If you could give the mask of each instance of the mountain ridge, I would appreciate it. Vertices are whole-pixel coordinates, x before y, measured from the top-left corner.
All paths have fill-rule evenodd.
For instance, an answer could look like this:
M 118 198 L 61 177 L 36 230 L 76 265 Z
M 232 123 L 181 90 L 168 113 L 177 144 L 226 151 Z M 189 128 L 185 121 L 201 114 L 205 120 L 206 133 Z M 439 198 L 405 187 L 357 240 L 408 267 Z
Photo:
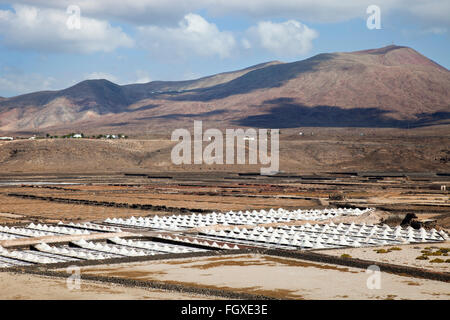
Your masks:
M 36 92 L 0 100 L 0 130 L 7 131 L 32 130 L 64 130 L 73 127 L 133 130 L 142 130 L 147 127 L 178 127 L 193 119 L 209 120 L 214 123 L 220 122 L 224 125 L 246 125 L 278 127 L 295 127 L 327 124 L 332 126 L 347 125 L 354 119 L 370 125 L 384 125 L 401 126 L 403 121 L 414 121 L 419 125 L 430 125 L 447 121 L 450 108 L 450 71 L 410 48 L 402 46 L 388 46 L 382 48 L 348 52 L 323 53 L 303 60 L 287 63 L 272 61 L 237 70 L 186 81 L 154 81 L 143 84 L 119 85 L 104 79 L 83 81 L 63 90 Z M 324 119 L 336 114 L 343 119 L 333 123 Z M 280 113 L 290 114 L 288 119 L 281 118 Z M 355 110 L 359 115 L 349 113 L 343 110 Z

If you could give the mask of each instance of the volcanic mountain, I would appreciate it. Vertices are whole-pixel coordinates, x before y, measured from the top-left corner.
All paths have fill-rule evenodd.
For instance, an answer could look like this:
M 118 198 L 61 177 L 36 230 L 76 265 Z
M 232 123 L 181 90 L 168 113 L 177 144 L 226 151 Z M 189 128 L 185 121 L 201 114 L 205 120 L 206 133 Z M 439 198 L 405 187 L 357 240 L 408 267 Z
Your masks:
M 106 80 L 87 80 L 60 91 L 43 91 L 0 100 L 0 131 L 68 131 L 72 129 L 91 131 L 107 130 L 111 131 L 134 132 L 141 130 L 157 130 L 182 127 L 190 127 L 193 120 L 203 120 L 216 127 L 241 126 L 284 128 L 308 126 L 339 127 L 411 127 L 450 123 L 450 71 L 427 58 L 411 48 L 398 46 L 389 46 L 384 48 L 344 53 L 326 53 L 317 55 L 305 60 L 288 63 L 274 61 L 232 72 L 224 73 L 189 81 L 156 81 L 143 84 L 118 85 Z

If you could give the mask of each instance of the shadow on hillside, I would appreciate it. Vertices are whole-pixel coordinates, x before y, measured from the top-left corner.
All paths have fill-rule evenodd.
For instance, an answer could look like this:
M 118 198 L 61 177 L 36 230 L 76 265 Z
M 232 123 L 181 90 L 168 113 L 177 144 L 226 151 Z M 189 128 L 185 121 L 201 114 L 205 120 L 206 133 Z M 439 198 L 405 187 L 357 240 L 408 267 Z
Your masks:
M 149 104 L 142 106 L 138 108 L 132 109 L 128 108 L 123 112 L 134 112 L 139 111 L 148 110 L 156 108 L 160 106 L 159 104 Z
M 309 107 L 296 103 L 290 98 L 281 98 L 265 101 L 265 104 L 274 105 L 267 114 L 250 116 L 234 122 L 240 126 L 267 128 L 285 128 L 308 127 L 368 127 L 391 128 L 413 128 L 427 126 L 437 124 L 437 121 L 442 121 L 450 119 L 450 112 L 441 112 L 416 114 L 418 120 L 397 120 L 389 117 L 389 111 L 373 108 L 359 108 L 345 109 L 333 106 L 321 106 Z
M 184 101 L 206 101 L 225 98 L 232 95 L 248 93 L 260 89 L 265 89 L 269 88 L 280 87 L 289 80 L 298 77 L 299 74 L 316 70 L 317 65 L 324 61 L 332 59 L 335 55 L 333 54 L 321 54 L 308 59 L 296 62 L 273 65 L 252 71 L 244 75 L 229 82 L 211 87 L 202 89 L 198 89 L 192 90 L 183 94 L 177 94 L 168 98 L 169 100 Z
M 223 109 L 218 109 L 220 110 L 215 110 L 207 112 L 194 114 L 186 114 L 176 113 L 158 116 L 153 116 L 137 118 L 137 120 L 144 120 L 165 119 L 169 119 L 190 118 L 198 118 L 205 117 L 222 114 L 227 112 L 227 111 Z M 199 119 L 197 120 L 201 120 L 203 119 Z

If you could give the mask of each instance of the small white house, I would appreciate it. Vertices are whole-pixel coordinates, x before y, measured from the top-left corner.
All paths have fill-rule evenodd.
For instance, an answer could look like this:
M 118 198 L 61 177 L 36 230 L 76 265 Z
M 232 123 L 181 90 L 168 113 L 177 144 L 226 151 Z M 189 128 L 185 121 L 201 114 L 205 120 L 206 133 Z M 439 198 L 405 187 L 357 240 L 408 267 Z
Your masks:
M 82 138 L 83 136 L 81 134 L 77 133 L 78 134 L 74 134 L 73 133 L 72 138 Z
M 14 140 L 13 137 L 0 137 L 0 141 L 1 140 L 11 141 Z

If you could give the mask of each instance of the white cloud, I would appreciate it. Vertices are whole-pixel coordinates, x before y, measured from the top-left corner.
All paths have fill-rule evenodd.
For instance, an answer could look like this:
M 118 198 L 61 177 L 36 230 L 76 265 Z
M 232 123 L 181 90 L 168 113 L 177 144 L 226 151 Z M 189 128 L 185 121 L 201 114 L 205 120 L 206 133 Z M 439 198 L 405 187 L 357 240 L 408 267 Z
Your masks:
M 128 37 L 120 28 L 111 26 L 108 22 L 85 17 L 81 17 L 81 29 L 69 29 L 66 23 L 69 16 L 66 11 L 51 9 L 42 9 L 32 6 L 14 5 L 14 12 L 9 10 L 0 10 L 0 34 L 5 45 L 16 48 L 50 52 L 90 53 L 100 51 L 109 52 L 114 50 L 119 47 L 128 47 L 133 46 L 133 40 Z
M 294 20 L 290 20 L 282 23 L 276 23 L 269 21 L 263 21 L 258 23 L 257 26 L 251 27 L 247 32 L 250 38 L 259 46 L 279 56 L 290 56 L 303 55 L 309 52 L 313 46 L 312 41 L 318 37 L 318 32 L 299 22 Z
M 47 39 L 47 43 L 39 46 L 40 41 L 25 38 L 29 44 L 31 41 L 34 47 L 44 48 L 48 47 L 50 51 L 60 47 L 65 50 L 82 52 L 91 51 L 110 51 L 119 46 L 129 46 L 133 41 L 119 29 L 111 27 L 106 21 L 125 22 L 135 26 L 158 26 L 162 30 L 169 28 L 176 29 L 177 23 L 189 13 L 202 11 L 207 13 L 209 17 L 232 17 L 236 15 L 256 21 L 262 20 L 289 19 L 301 21 L 305 23 L 315 22 L 330 23 L 346 21 L 357 18 L 365 20 L 368 16 L 365 9 L 373 3 L 381 8 L 382 21 L 404 21 L 409 25 L 413 24 L 426 32 L 429 28 L 450 29 L 450 20 L 447 15 L 450 10 L 450 0 L 378 0 L 374 2 L 370 0 L 365 1 L 357 0 L 262 0 L 185 0 L 77 0 L 15 0 L 14 2 L 42 8 L 46 11 L 56 9 L 63 14 L 69 5 L 76 4 L 81 8 L 82 18 L 104 23 L 107 29 L 120 36 L 98 41 L 94 40 L 90 41 L 90 46 L 77 45 L 77 39 L 69 46 L 65 40 L 57 46 Z M 16 44 L 22 43 L 11 35 L 12 42 Z M 83 37 L 93 36 L 97 33 L 86 32 Z M 50 39 L 60 39 L 54 36 L 56 31 L 52 30 Z M 0 0 L 1 3 L 11 4 L 11 0 Z
M 78 5 L 81 9 L 82 15 L 101 19 L 125 21 L 137 25 L 174 25 L 186 14 L 207 6 L 213 2 L 208 2 L 209 0 L 112 0 L 38 0 L 16 0 L 13 2 L 48 8 L 58 9 L 65 11 L 69 5 Z M 10 4 L 12 0 L 0 0 L 0 3 Z
M 446 0 L 430 0 L 424 1 L 416 0 L 409 2 L 405 2 L 404 6 L 405 11 L 409 12 L 411 15 L 420 19 L 423 24 L 424 21 L 427 25 L 431 24 L 432 27 L 436 27 L 437 24 L 442 25 L 450 26 L 450 21 L 449 17 L 450 9 L 450 1 Z
M 153 54 L 168 56 L 175 54 L 182 57 L 190 56 L 193 53 L 202 56 L 218 56 L 222 58 L 230 56 L 235 46 L 236 42 L 232 33 L 225 31 L 220 31 L 215 24 L 209 22 L 199 15 L 190 13 L 181 20 L 176 28 L 167 27 L 151 26 L 139 27 L 140 36 L 143 43 Z
M 50 90 L 54 89 L 57 82 L 53 77 L 49 77 L 45 76 L 35 73 L 28 74 L 15 69 L 10 71 L 8 68 L 3 68 L 2 72 L 0 72 L 0 92 L 6 96 L 14 96 L 19 94 L 26 93 L 43 90 Z
M 15 2 L 64 10 L 71 4 L 78 4 L 82 9 L 83 14 L 104 19 L 117 19 L 140 25 L 172 25 L 188 13 L 204 10 L 213 15 L 238 14 L 264 20 L 277 18 L 296 19 L 303 21 L 328 22 L 335 22 L 344 21 L 355 18 L 363 18 L 367 16 L 365 11 L 368 5 L 375 4 L 381 8 L 382 14 L 409 15 L 429 23 L 449 25 L 448 12 L 450 12 L 450 0 L 379 0 L 375 1 L 347 0 L 245 0 L 160 0 L 79 0 L 75 1 L 71 0 L 15 0 Z M 10 3 L 10 0 L 0 0 L 0 3 Z
M 105 79 L 114 83 L 121 85 L 132 83 L 147 83 L 153 80 L 146 71 L 142 70 L 136 70 L 133 75 L 131 72 L 131 76 L 128 76 L 124 79 L 123 77 L 119 78 L 116 76 L 107 72 L 93 72 L 86 74 L 84 74 L 82 78 L 74 82 L 79 82 L 85 80 L 92 80 Z
M 136 79 L 131 83 L 147 83 L 153 80 L 151 78 L 149 75 L 146 71 L 142 70 L 138 70 L 134 73 L 136 73 Z
M 429 34 L 442 35 L 447 33 L 448 31 L 448 29 L 447 28 L 435 27 L 429 27 L 431 28 L 427 28 L 421 33 L 425 34 Z
M 246 49 L 250 49 L 252 46 L 249 40 L 245 38 L 244 37 L 241 41 L 242 46 Z
M 152 81 L 152 80 L 147 72 L 142 70 L 137 70 L 129 79 L 129 81 L 125 81 L 112 74 L 105 72 L 97 72 L 85 73 L 74 79 L 58 79 L 36 73 L 28 73 L 16 67 L 11 67 L 5 66 L 0 69 L 0 96 L 4 96 L 9 97 L 32 92 L 47 90 L 60 90 L 74 85 L 85 80 L 92 80 L 105 79 L 114 83 L 121 85 L 129 83 L 146 83 Z
M 201 75 L 201 74 L 194 72 L 190 71 L 185 71 L 181 77 L 182 80 L 193 80 L 201 78 L 201 77 L 205 75 Z
M 85 75 L 83 80 L 92 80 L 103 79 L 116 83 L 119 81 L 117 77 L 111 74 L 103 72 L 93 72 Z

